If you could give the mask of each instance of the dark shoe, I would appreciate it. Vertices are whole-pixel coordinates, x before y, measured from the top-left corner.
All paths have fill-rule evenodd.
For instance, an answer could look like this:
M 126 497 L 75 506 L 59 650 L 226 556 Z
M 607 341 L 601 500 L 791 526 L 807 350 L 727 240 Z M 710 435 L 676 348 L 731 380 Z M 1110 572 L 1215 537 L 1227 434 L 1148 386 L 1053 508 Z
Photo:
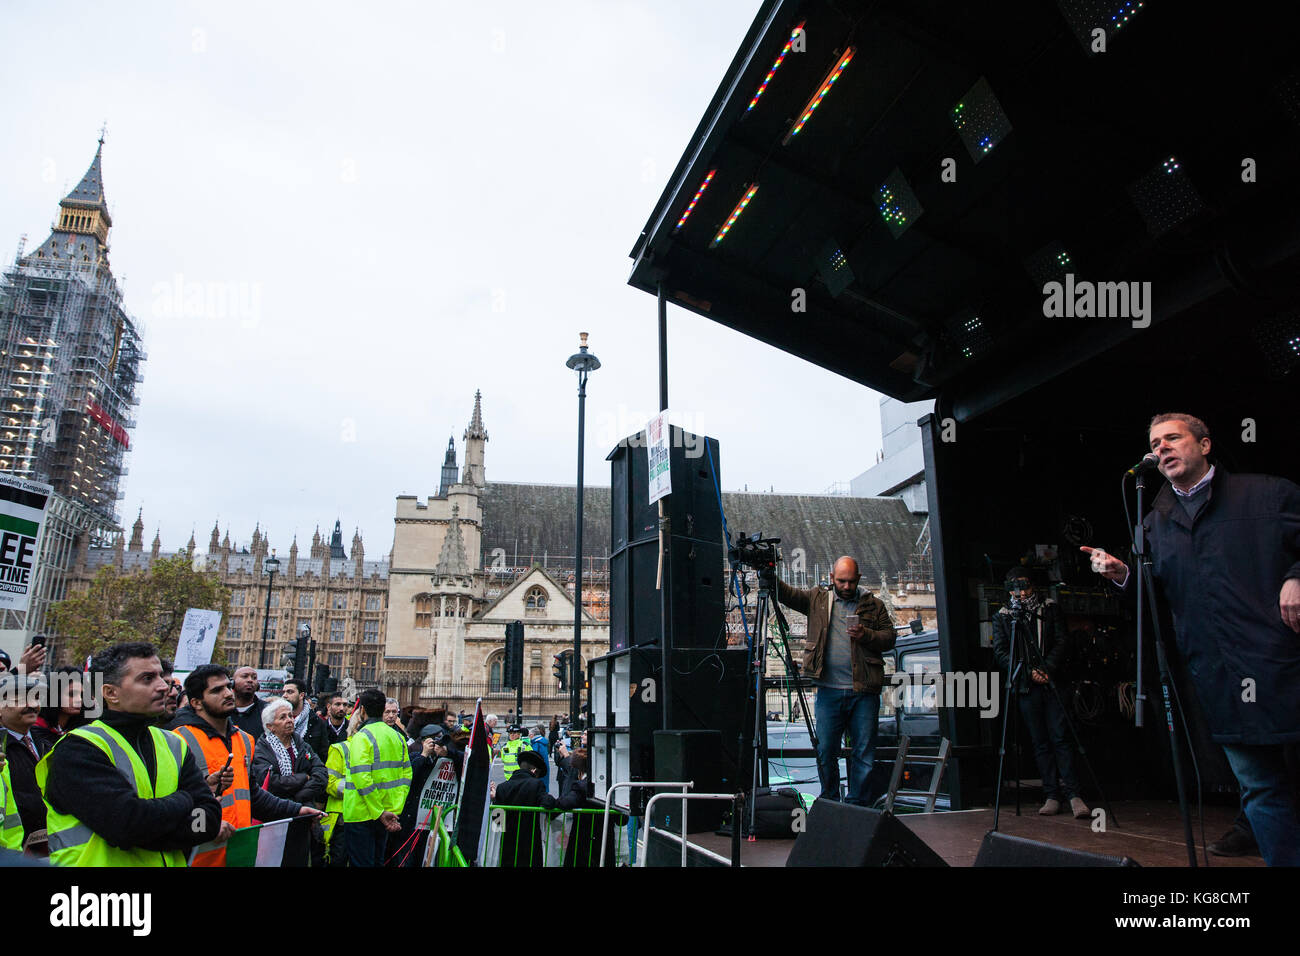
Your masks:
M 1207 846 L 1207 851 L 1217 856 L 1230 857 L 1255 856 L 1261 855 L 1254 836 L 1236 827 L 1232 827 L 1218 839 Z

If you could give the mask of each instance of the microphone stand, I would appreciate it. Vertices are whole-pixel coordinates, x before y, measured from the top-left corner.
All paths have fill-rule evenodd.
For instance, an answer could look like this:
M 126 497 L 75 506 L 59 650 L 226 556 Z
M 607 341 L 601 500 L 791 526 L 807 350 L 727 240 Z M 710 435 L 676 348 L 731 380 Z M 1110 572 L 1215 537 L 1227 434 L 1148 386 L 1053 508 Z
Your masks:
M 1155 634 L 1155 648 L 1171 750 L 1173 768 L 1189 863 L 1192 868 L 1198 867 L 1186 790 L 1182 757 L 1175 728 L 1173 702 L 1171 690 L 1172 680 L 1165 648 L 1164 637 L 1157 607 L 1152 599 L 1149 603 L 1152 624 Z M 1137 582 L 1137 623 L 1136 630 L 1137 688 L 1135 702 L 1135 727 L 1145 727 L 1143 704 L 1145 700 L 1143 677 L 1144 618 L 1148 603 L 1148 591 L 1154 596 L 1151 558 L 1146 546 L 1143 521 L 1145 474 L 1140 470 L 1135 473 L 1137 508 L 1137 518 L 1134 530 L 1134 554 L 1139 567 Z

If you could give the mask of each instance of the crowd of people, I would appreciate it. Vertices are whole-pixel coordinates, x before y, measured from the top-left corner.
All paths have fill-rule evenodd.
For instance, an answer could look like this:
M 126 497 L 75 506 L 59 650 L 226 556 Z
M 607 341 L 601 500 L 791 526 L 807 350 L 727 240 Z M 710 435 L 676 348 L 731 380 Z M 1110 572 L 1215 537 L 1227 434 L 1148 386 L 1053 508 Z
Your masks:
M 231 836 L 255 824 L 287 820 L 283 866 L 422 866 L 430 821 L 419 821 L 419 796 L 438 761 L 448 759 L 459 781 L 471 728 L 464 713 L 403 708 L 377 690 L 363 690 L 353 702 L 333 693 L 313 697 L 307 683 L 290 677 L 277 696 L 262 696 L 256 669 L 207 664 L 180 679 L 151 643 L 133 642 L 113 645 L 93 657 L 86 672 L 73 667 L 44 673 L 44 648 L 28 648 L 16 666 L 0 653 L 0 848 L 70 866 L 224 866 Z M 514 723 L 501 735 L 493 714 L 485 722 L 494 757 L 499 757 L 509 779 L 493 792 L 499 804 L 566 809 L 582 805 L 590 795 L 585 749 L 571 750 L 559 718 L 527 735 Z M 81 692 L 86 678 L 97 691 L 96 708 L 88 711 Z

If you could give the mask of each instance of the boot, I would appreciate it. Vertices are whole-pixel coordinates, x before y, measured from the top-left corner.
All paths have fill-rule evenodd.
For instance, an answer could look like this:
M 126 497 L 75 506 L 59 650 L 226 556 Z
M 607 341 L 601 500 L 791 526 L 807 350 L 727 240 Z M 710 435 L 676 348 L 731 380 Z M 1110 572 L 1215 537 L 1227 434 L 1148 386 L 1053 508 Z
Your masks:
M 1074 818 L 1079 819 L 1085 819 L 1090 817 L 1090 810 L 1084 801 L 1079 796 L 1075 796 L 1070 799 L 1071 808 Z
M 1060 801 L 1054 798 L 1048 798 L 1038 812 L 1041 815 L 1049 816 L 1059 814 L 1061 807 Z
M 1259 849 L 1253 835 L 1234 826 L 1218 839 L 1207 846 L 1207 850 L 1214 855 L 1228 857 L 1255 856 L 1259 855 Z

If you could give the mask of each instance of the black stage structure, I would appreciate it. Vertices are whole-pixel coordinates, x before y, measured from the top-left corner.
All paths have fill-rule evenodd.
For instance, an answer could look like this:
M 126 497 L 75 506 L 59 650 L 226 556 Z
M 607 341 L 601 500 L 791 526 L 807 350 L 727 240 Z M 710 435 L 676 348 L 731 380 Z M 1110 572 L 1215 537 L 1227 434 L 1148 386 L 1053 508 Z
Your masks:
M 1241 2 L 1211 19 L 1169 2 L 952 3 L 947 0 L 768 0 L 756 16 L 635 246 L 630 284 L 659 297 L 662 392 L 666 392 L 665 302 L 685 308 L 902 401 L 936 400 L 935 412 L 922 421 L 943 670 L 992 670 L 992 654 L 980 641 L 981 590 L 1037 542 L 1060 545 L 1065 592 L 1072 589 L 1083 637 L 1106 650 L 1097 666 L 1113 681 L 1132 655 L 1131 615 L 1073 555 L 1075 539 L 1127 555 L 1119 477 L 1145 453 L 1146 422 L 1157 411 L 1189 411 L 1209 422 L 1219 461 L 1230 469 L 1300 477 L 1300 444 L 1293 416 L 1300 347 L 1300 76 L 1284 6 Z M 1146 727 L 1139 732 L 1106 698 L 1082 732 L 1109 795 L 1122 799 L 1173 793 L 1168 741 L 1153 673 Z M 941 727 L 954 746 L 948 781 L 954 810 L 992 801 L 997 721 L 981 720 L 973 709 L 943 709 Z M 1045 317 L 1045 285 L 1068 274 L 1081 282 L 1150 283 L 1149 314 L 1129 302 L 1130 317 Z M 1202 784 L 1207 792 L 1236 789 L 1218 749 L 1210 745 L 1192 708 Z M 830 86 L 804 127 L 791 134 L 816 92 Z M 1100 620 L 1104 642 L 1086 632 Z

